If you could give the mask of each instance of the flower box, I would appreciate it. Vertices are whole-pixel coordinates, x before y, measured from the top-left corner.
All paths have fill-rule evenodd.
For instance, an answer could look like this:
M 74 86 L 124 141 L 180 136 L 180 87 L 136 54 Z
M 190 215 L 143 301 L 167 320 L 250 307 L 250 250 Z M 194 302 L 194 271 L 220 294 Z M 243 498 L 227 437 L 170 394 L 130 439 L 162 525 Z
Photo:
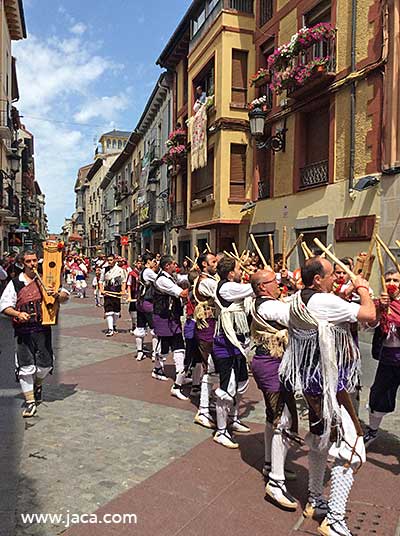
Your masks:
M 263 86 L 269 83 L 270 81 L 270 74 L 269 70 L 264 68 L 260 68 L 250 79 L 249 84 L 250 82 L 250 86 L 259 87 Z

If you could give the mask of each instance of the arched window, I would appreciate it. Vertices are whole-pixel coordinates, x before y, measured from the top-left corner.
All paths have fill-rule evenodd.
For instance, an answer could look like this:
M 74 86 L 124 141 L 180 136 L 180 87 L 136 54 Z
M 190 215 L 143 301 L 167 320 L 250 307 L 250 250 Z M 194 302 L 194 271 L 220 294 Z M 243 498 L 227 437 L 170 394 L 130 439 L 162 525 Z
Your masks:
M 116 148 L 116 140 L 113 140 L 112 145 L 113 148 Z
M 122 144 L 121 140 L 118 140 L 118 148 L 121 149 L 122 148 Z
M 111 148 L 111 140 L 109 139 L 107 139 L 107 147 L 108 149 Z

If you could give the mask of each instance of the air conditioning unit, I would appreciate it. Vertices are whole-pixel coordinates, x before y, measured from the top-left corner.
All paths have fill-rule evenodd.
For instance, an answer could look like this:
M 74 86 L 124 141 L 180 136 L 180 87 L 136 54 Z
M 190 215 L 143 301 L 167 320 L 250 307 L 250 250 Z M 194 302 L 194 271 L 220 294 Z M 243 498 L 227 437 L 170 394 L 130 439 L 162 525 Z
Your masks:
M 214 194 L 212 193 L 208 194 L 206 197 L 206 201 L 210 201 L 214 200 Z

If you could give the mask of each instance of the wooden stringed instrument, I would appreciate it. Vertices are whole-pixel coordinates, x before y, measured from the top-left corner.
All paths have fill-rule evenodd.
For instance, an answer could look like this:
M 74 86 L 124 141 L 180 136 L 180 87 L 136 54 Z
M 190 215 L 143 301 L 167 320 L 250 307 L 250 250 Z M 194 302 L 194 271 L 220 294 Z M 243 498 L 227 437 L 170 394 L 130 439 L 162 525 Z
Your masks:
M 42 292 L 42 325 L 56 325 L 59 307 L 58 300 L 53 296 L 49 295 L 48 291 L 52 288 L 56 293 L 61 285 L 61 279 L 63 263 L 63 244 L 55 242 L 47 241 L 43 243 L 43 261 L 42 265 L 43 269 L 42 276 L 36 275 L 40 284 Z

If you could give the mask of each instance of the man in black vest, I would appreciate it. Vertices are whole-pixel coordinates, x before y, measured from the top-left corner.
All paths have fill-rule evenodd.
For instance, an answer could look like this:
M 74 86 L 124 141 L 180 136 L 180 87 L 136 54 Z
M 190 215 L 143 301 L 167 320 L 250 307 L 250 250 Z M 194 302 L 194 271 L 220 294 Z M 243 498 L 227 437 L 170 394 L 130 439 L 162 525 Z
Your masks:
M 161 356 L 156 356 L 155 365 L 152 373 L 152 377 L 159 380 L 166 380 L 163 364 L 167 357 L 171 348 L 176 369 L 176 377 L 175 382 L 171 389 L 171 395 L 176 397 L 181 400 L 189 400 L 182 392 L 182 386 L 185 382 L 184 360 L 185 356 L 185 348 L 182 333 L 181 317 L 183 313 L 182 300 L 188 297 L 188 289 L 183 289 L 173 275 L 176 270 L 176 265 L 172 257 L 165 255 L 160 260 L 160 266 L 161 270 L 154 283 L 153 312 L 153 320 L 154 330 L 160 341 L 160 346 Z
M 37 410 L 37 405 L 42 399 L 42 381 L 53 368 L 53 353 L 51 341 L 51 327 L 42 325 L 41 303 L 42 299 L 41 288 L 35 274 L 38 267 L 38 259 L 35 251 L 27 250 L 22 255 L 24 271 L 8 283 L 0 300 L 0 311 L 11 318 L 14 326 L 16 341 L 16 375 L 20 383 L 25 399 L 25 407 L 22 414 L 24 418 L 33 417 Z M 52 289 L 47 289 L 49 295 L 54 295 L 61 304 L 69 299 L 69 293 L 63 289 L 56 291 Z

